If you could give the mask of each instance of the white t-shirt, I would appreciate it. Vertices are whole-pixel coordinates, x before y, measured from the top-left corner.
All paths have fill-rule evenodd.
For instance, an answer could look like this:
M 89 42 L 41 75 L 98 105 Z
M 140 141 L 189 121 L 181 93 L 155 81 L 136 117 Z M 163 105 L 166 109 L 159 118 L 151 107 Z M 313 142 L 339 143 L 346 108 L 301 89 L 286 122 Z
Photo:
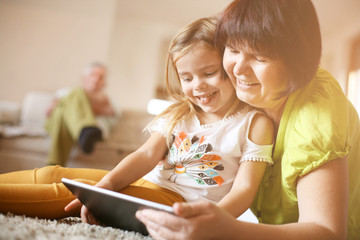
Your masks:
M 153 170 L 143 178 L 160 186 L 171 190 L 178 193 L 188 201 L 194 201 L 200 199 L 207 199 L 215 203 L 222 199 L 230 190 L 241 162 L 246 161 L 260 161 L 272 163 L 272 145 L 259 146 L 248 139 L 249 126 L 254 115 L 260 112 L 245 106 L 243 110 L 222 120 L 215 123 L 201 125 L 197 117 L 182 121 L 174 128 L 173 132 L 174 140 L 165 161 L 161 161 Z M 151 132 L 158 132 L 166 137 L 167 119 L 161 118 L 146 129 Z

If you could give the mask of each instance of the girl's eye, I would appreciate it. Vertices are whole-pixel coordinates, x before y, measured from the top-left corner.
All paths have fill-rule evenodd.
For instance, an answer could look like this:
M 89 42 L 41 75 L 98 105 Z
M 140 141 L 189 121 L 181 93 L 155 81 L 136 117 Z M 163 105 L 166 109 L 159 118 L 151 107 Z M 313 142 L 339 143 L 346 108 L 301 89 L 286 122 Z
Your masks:
M 181 77 L 181 80 L 184 81 L 191 81 L 192 79 L 188 77 Z
M 212 76 L 218 72 L 216 71 L 211 72 L 205 73 L 206 76 Z

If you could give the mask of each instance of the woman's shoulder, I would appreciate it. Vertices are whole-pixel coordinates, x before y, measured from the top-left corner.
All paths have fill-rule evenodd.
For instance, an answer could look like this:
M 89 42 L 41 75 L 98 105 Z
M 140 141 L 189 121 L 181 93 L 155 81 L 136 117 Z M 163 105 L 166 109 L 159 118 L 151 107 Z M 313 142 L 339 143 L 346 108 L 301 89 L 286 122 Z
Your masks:
M 308 85 L 294 93 L 290 97 L 284 111 L 284 115 L 289 114 L 298 121 L 308 121 L 314 124 L 317 128 L 325 125 L 323 124 L 319 127 L 319 123 L 344 121 L 344 117 L 348 117 L 349 105 L 350 103 L 337 81 L 330 73 L 320 67 L 316 75 Z
M 335 105 L 339 104 L 343 104 L 343 103 L 348 101 L 338 81 L 333 77 L 331 73 L 321 68 L 319 68 L 316 74 L 309 84 L 305 87 L 299 90 L 299 97 L 301 101 L 305 104 L 307 103 L 312 105 L 315 103 L 314 107 L 321 106 L 323 102 L 330 103 L 334 103 Z
M 280 124 L 278 134 L 277 144 L 280 143 L 278 147 L 290 149 L 294 158 L 296 152 L 301 156 L 307 156 L 305 161 L 311 162 L 315 159 L 322 159 L 326 156 L 326 159 L 333 159 L 338 154 L 342 155 L 348 151 L 350 135 L 353 127 L 349 122 L 353 115 L 353 108 L 342 91 L 340 86 L 334 78 L 329 73 L 322 69 L 319 69 L 318 73 L 310 83 L 290 96 L 284 110 Z

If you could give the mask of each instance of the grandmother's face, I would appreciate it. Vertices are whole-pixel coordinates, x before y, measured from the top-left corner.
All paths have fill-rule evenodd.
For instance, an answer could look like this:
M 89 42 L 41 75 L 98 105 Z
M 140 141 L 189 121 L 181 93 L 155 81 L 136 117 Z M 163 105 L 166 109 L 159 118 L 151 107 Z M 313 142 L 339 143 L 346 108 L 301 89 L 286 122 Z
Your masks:
M 271 59 L 260 55 L 245 48 L 235 48 L 227 46 L 224 53 L 223 62 L 224 67 L 236 90 L 237 97 L 242 101 L 247 103 L 255 107 L 267 110 L 268 109 L 276 108 L 280 98 L 281 100 L 289 94 L 284 94 L 288 88 L 289 83 L 289 75 L 283 62 L 279 60 Z

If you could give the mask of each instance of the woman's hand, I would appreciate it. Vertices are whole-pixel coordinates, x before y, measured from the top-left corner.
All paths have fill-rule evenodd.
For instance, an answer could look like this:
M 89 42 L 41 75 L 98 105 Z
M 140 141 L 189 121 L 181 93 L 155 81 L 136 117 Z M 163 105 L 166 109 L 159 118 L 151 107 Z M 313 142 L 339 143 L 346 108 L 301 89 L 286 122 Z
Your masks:
M 199 201 L 192 203 L 175 203 L 173 207 L 176 215 L 174 215 L 161 211 L 146 209 L 141 210 L 136 213 L 136 217 L 145 224 L 149 233 L 153 238 L 158 240 L 163 239 L 209 239 L 225 239 L 229 238 L 227 234 L 231 233 L 229 229 L 235 230 L 236 219 L 223 210 L 208 201 Z

